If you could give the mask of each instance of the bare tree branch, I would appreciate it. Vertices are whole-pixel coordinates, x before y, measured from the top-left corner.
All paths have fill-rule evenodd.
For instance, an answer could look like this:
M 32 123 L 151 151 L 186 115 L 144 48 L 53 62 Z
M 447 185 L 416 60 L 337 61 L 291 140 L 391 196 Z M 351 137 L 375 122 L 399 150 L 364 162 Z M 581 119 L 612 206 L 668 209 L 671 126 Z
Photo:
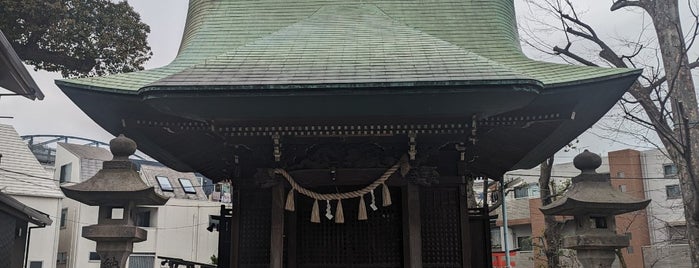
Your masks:
M 598 66 L 598 65 L 579 56 L 568 49 L 570 47 L 570 43 L 565 47 L 567 48 L 561 48 L 557 46 L 554 47 L 553 50 L 556 54 L 556 55 L 561 54 L 573 59 L 577 61 L 582 64 L 589 66 Z
M 645 4 L 646 6 L 646 1 L 642 0 L 631 1 L 629 0 L 618 0 L 613 3 L 610 9 L 612 12 L 621 8 L 635 6 L 644 8 Z

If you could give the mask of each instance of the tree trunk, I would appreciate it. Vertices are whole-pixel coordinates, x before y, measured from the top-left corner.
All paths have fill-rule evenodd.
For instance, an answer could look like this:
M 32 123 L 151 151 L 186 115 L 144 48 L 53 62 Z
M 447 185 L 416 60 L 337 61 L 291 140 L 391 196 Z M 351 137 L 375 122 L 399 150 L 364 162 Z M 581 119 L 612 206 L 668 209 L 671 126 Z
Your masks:
M 545 226 L 543 239 L 545 244 L 543 249 L 547 259 L 547 264 L 549 268 L 555 268 L 560 267 L 560 262 L 559 253 L 561 245 L 561 232 L 560 234 L 561 224 L 555 218 L 555 216 L 544 216 Z M 553 199 L 553 192 L 551 188 L 551 180 L 552 166 L 555 158 L 552 156 L 540 164 L 540 176 L 539 180 L 540 194 L 540 198 L 543 206 L 550 204 Z
M 623 249 L 616 249 L 615 251 L 615 255 L 616 255 L 619 261 L 620 267 L 623 268 L 628 268 L 628 267 L 625 260 L 622 252 L 620 251 Z
M 658 39 L 672 104 L 672 111 L 675 125 L 674 136 L 679 142 L 679 147 L 672 144 L 664 144 L 671 158 L 678 168 L 679 177 L 687 226 L 687 231 L 690 249 L 690 255 L 693 267 L 699 267 L 699 205 L 697 195 L 699 195 L 697 177 L 699 173 L 699 159 L 696 154 L 699 153 L 699 129 L 695 126 L 699 120 L 699 110 L 697 103 L 696 94 L 690 70 L 679 14 L 678 1 L 647 1 L 645 9 L 652 17 Z

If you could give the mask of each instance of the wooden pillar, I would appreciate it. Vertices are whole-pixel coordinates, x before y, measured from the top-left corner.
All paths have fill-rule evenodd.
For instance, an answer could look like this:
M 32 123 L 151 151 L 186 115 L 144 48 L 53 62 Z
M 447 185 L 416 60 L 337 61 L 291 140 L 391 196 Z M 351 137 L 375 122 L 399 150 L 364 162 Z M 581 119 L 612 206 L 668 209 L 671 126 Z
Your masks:
M 473 190 L 468 188 L 465 184 L 459 185 L 459 209 L 461 232 L 462 265 L 462 267 L 466 268 L 470 268 L 472 265 L 472 255 L 471 257 L 472 249 L 472 242 L 470 232 L 471 232 L 469 220 L 468 205 L 468 192 Z
M 286 268 L 296 268 L 297 266 L 297 222 L 297 212 L 296 211 L 288 213 L 287 223 L 285 233 L 286 231 L 287 243 L 287 264 Z
M 421 207 L 420 200 L 420 191 L 418 186 L 409 182 L 405 187 L 402 188 L 403 218 L 404 250 L 404 267 L 413 268 L 422 268 L 422 250 L 421 227 L 421 220 L 420 211 Z
M 283 268 L 283 257 L 284 215 L 285 199 L 284 184 L 278 184 L 272 188 L 271 226 L 270 249 L 270 268 Z
M 240 218 L 241 210 L 240 203 L 239 190 L 235 190 L 237 191 L 231 193 L 232 199 L 232 204 L 230 224 L 230 257 L 229 268 L 239 268 L 239 261 L 240 229 Z

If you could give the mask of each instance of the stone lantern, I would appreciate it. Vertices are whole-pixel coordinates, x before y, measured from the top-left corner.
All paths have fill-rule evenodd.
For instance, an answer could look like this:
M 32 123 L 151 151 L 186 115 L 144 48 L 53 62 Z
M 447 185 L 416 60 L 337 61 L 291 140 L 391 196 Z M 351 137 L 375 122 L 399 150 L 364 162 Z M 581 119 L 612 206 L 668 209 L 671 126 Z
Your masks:
M 92 178 L 74 185 L 61 187 L 64 194 L 70 198 L 91 206 L 99 206 L 98 223 L 94 225 L 83 227 L 82 236 L 96 242 L 96 250 L 101 260 L 100 268 L 125 268 L 127 259 L 133 250 L 133 243 L 145 241 L 147 237 L 147 231 L 134 225 L 137 219 L 136 206 L 141 205 L 162 205 L 167 202 L 168 197 L 157 194 L 154 188 L 146 184 L 141 178 L 134 164 L 128 159 L 136 150 L 136 142 L 121 135 L 110 141 L 110 149 L 113 155 L 113 160 L 103 162 L 103 168 L 96 173 Z
M 542 214 L 549 215 L 574 216 L 574 234 L 563 237 L 563 247 L 576 250 L 579 262 L 586 268 L 610 268 L 615 258 L 615 250 L 629 246 L 629 238 L 623 235 L 616 234 L 615 215 L 641 210 L 649 204 L 650 200 L 640 200 L 617 190 L 612 187 L 609 174 L 598 174 L 595 170 L 602 165 L 601 157 L 586 150 L 574 158 L 574 165 L 583 172 L 572 179 L 572 186 L 561 199 L 541 208 Z

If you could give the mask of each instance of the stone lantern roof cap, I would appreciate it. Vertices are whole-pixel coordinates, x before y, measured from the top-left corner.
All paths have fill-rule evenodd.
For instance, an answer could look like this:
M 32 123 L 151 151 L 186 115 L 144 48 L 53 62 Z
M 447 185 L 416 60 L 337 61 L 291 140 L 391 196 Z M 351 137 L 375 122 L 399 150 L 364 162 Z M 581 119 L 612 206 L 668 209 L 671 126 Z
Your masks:
M 103 163 L 103 168 L 96 173 L 92 178 L 77 184 L 69 186 L 61 186 L 61 189 L 67 197 L 71 198 L 91 206 L 111 205 L 116 206 L 132 203 L 136 205 L 162 205 L 166 203 L 169 198 L 157 193 L 153 186 L 148 186 L 141 178 L 136 170 L 135 165 L 127 158 L 136 151 L 136 142 L 121 135 L 110 141 L 110 150 L 113 155 L 113 159 Z
M 574 163 L 575 167 L 581 170 L 581 174 L 573 178 L 571 188 L 565 193 L 563 197 L 546 206 L 542 207 L 541 210 L 545 215 L 563 215 L 567 216 L 584 215 L 598 215 L 602 216 L 613 215 L 618 215 L 643 209 L 650 203 L 649 199 L 644 200 L 636 198 L 613 188 L 611 184 L 609 174 L 598 174 L 595 170 L 600 167 L 602 162 L 600 156 L 586 150 L 574 158 Z

